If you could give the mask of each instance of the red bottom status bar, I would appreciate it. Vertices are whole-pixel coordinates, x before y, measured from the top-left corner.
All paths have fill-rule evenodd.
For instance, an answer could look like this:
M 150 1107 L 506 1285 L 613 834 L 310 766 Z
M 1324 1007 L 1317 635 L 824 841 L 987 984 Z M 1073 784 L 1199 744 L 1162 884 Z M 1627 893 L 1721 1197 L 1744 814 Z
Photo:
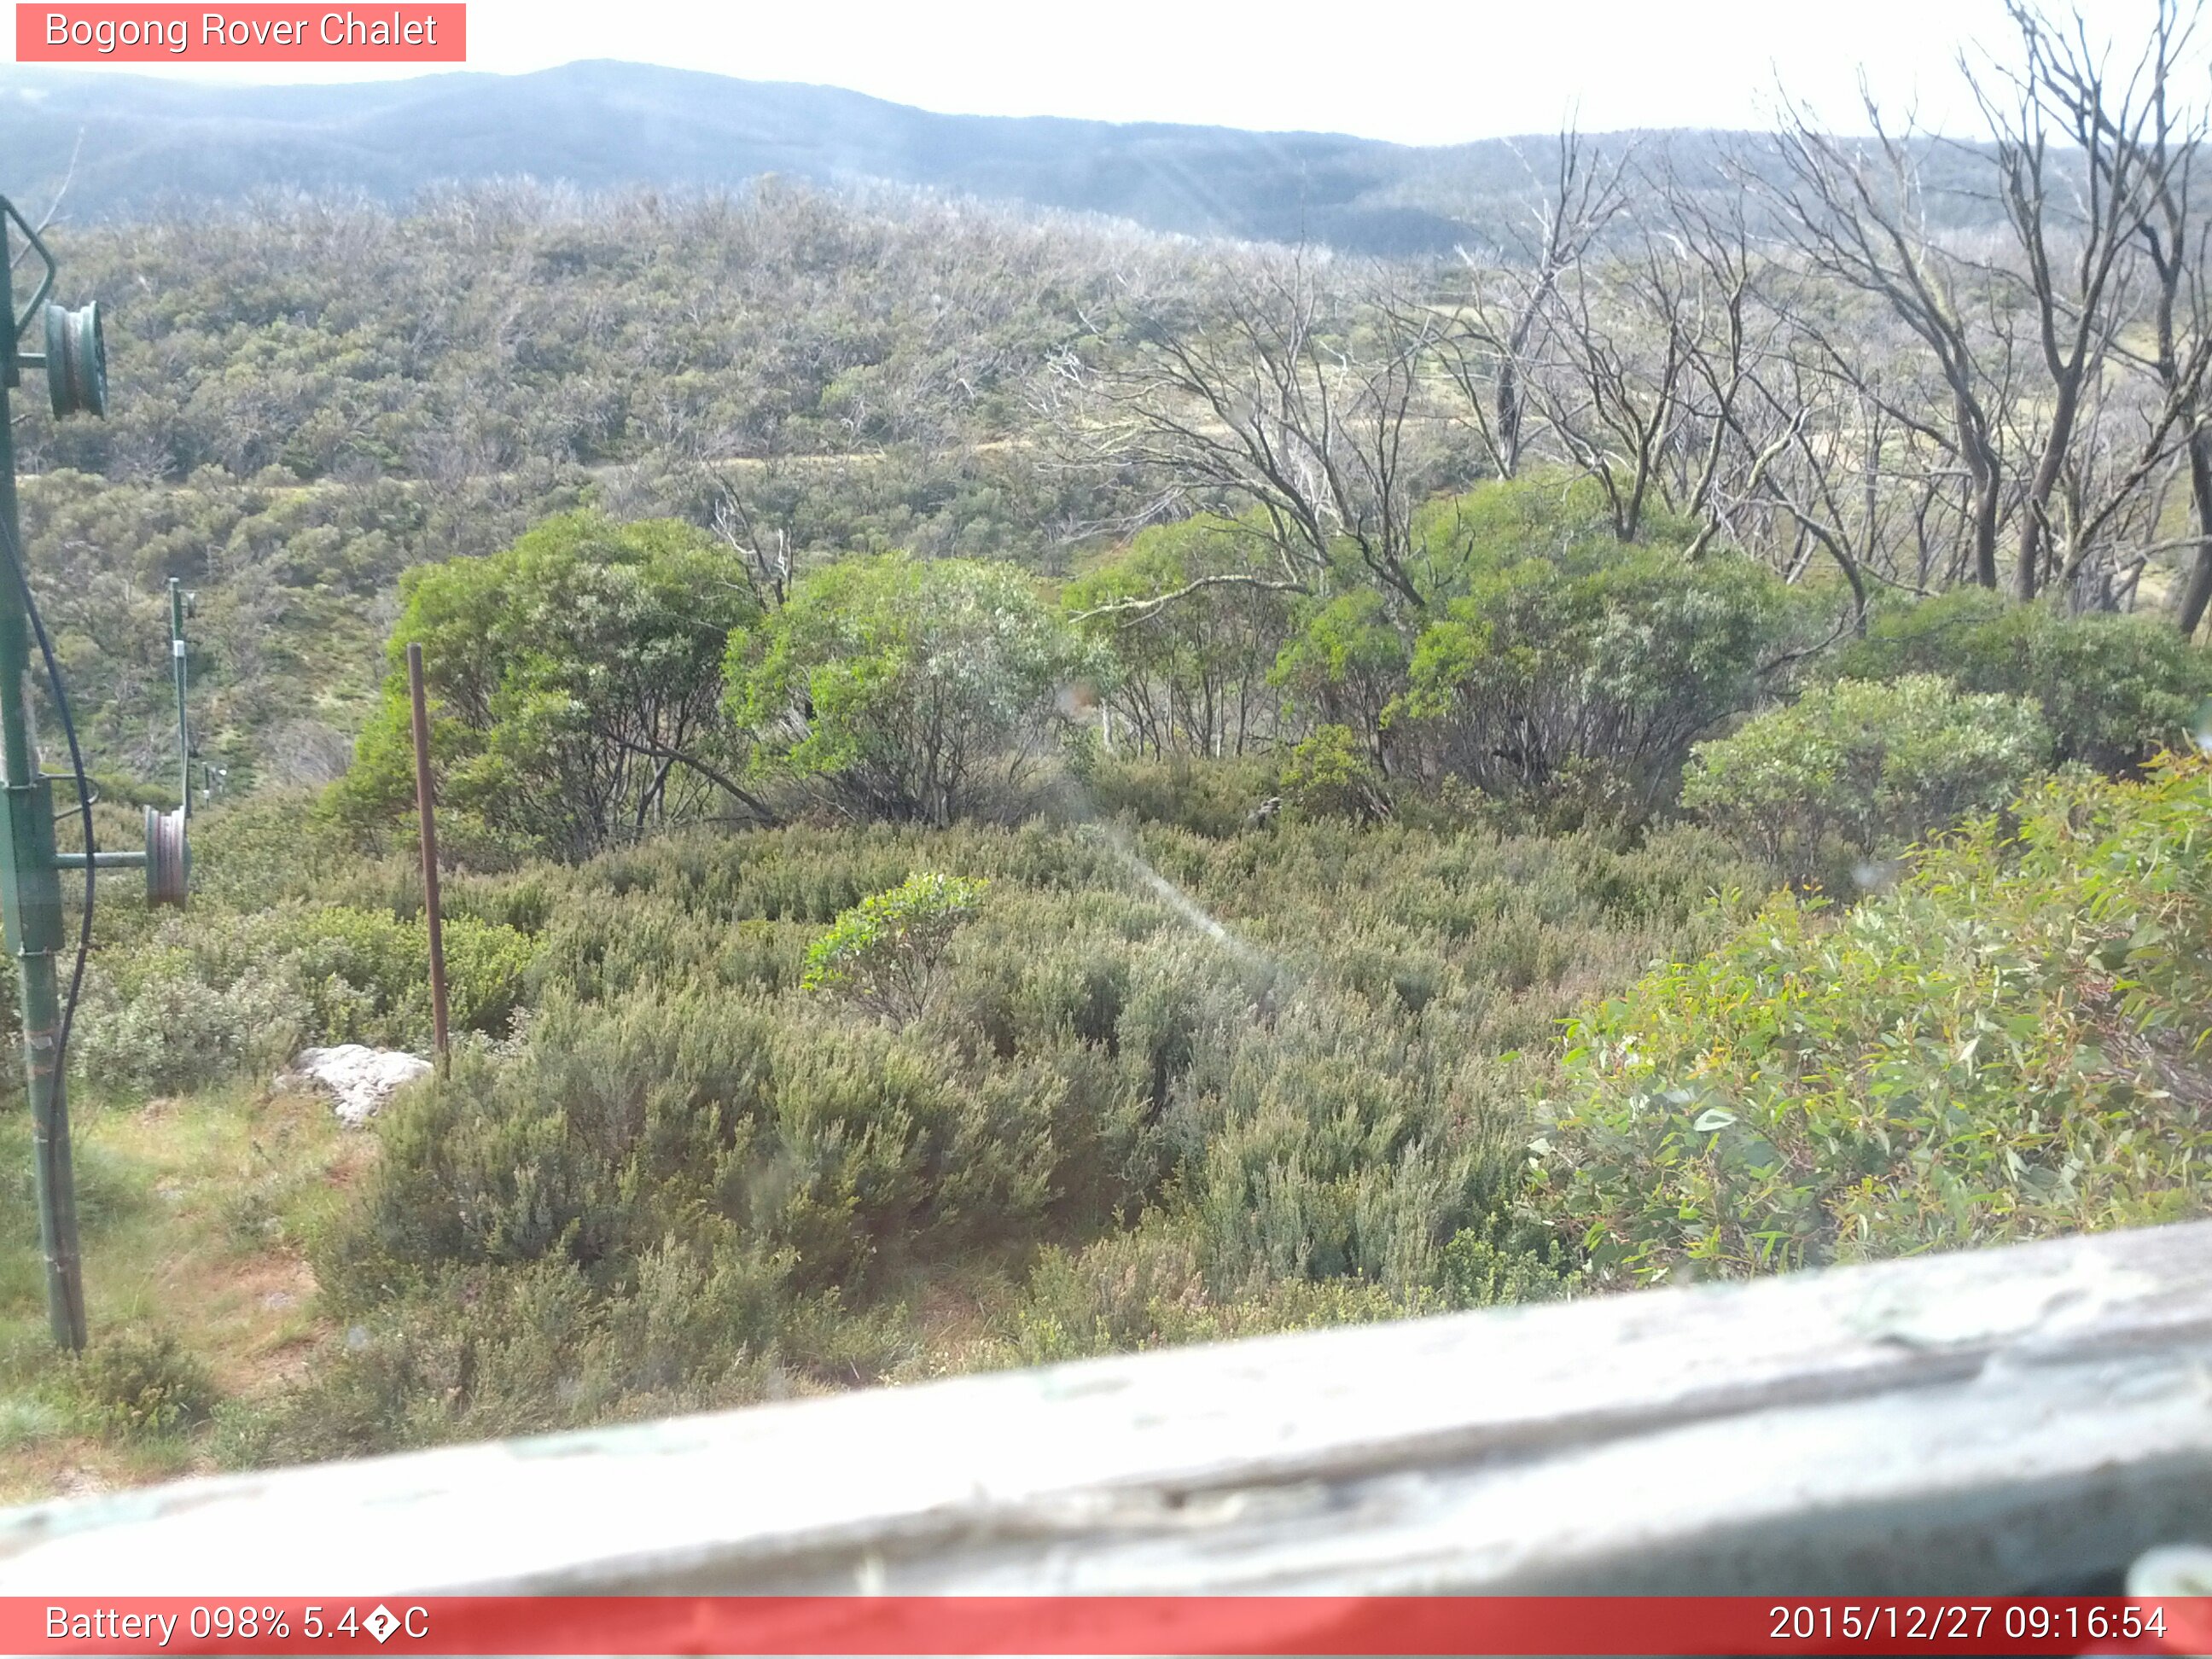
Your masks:
M 394 1597 L 0 1598 L 0 1651 L 13 1654 L 794 1655 L 1447 1656 L 2212 1653 L 2212 1598 L 1988 1599 L 1427 1596 L 1389 1597 L 1274 1596 L 863 1596 Z

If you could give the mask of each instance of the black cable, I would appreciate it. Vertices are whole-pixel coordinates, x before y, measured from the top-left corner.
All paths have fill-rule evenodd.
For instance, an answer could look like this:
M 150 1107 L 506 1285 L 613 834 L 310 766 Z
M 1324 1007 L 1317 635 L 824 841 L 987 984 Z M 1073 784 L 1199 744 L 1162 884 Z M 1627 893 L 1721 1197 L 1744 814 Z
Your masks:
M 63 677 L 28 580 L 27 568 L 12 526 L 0 514 L 0 538 L 25 605 L 26 614 L 43 659 L 69 748 L 82 827 L 85 860 L 84 894 L 76 954 L 60 1028 L 55 1060 L 56 1078 L 65 1078 L 67 1053 L 91 942 L 95 885 L 94 836 L 91 792 Z

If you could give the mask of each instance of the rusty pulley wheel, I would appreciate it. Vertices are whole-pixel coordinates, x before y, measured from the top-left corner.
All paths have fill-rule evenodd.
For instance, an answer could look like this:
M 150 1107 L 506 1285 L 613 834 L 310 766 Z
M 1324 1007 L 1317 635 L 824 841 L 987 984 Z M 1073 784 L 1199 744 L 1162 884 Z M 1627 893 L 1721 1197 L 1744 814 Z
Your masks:
M 181 807 L 166 813 L 149 806 L 144 809 L 146 854 L 145 866 L 147 901 L 151 904 L 182 905 L 185 902 L 190 864 L 185 812 Z

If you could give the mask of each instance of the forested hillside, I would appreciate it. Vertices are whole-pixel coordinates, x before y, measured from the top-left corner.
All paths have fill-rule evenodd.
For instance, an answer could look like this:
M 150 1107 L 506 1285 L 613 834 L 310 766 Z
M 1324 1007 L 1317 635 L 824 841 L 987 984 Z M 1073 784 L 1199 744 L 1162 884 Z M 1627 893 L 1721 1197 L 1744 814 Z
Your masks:
M 105 797 L 159 799 L 169 774 L 163 584 L 195 589 L 194 714 L 210 776 L 186 912 L 103 900 L 76 1040 L 98 1345 L 82 1365 L 46 1358 L 27 1252 L 6 1284 L 10 1477 L 24 1489 L 206 1463 L 341 1454 L 1154 1343 L 1777 1269 L 2196 1213 L 2204 1200 L 2207 649 L 2212 591 L 2212 350 L 2191 117 L 2092 76 L 2028 20 L 2022 113 L 1931 173 L 1911 134 L 1846 144 L 1806 126 L 1703 149 L 1558 142 L 1498 245 L 1395 262 L 776 183 L 685 199 L 484 186 L 386 208 L 315 200 L 56 231 L 69 296 L 109 307 L 112 418 L 19 422 L 28 551 Z M 361 1133 L 269 1076 L 305 1044 L 425 1045 L 429 1016 L 404 657 L 427 659 L 459 1052 Z
M 794 557 L 892 545 L 1064 568 L 1090 518 L 1129 514 L 1139 501 L 1054 465 L 1033 385 L 1125 268 L 1203 270 L 1195 252 L 951 208 L 879 213 L 807 192 L 763 187 L 744 201 L 665 209 L 644 198 L 592 204 L 529 190 L 451 198 L 400 219 L 371 208 L 299 206 L 255 215 L 59 235 L 71 281 L 109 306 L 113 419 L 56 428 L 38 410 L 22 423 L 27 530 L 83 702 L 115 720 L 94 744 L 107 763 L 146 771 L 162 744 L 160 583 L 178 574 L 200 593 L 202 726 L 234 784 L 326 781 L 343 757 L 379 673 L 395 581 L 411 565 L 496 550 L 538 519 L 589 498 L 619 514 L 674 512 Z

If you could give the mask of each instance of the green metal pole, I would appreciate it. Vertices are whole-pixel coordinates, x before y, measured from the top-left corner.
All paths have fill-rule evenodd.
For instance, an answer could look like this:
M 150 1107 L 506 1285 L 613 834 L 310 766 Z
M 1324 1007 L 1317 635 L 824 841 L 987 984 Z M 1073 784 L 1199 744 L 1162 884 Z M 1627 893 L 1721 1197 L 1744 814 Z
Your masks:
M 56 1342 L 75 1352 L 85 1346 L 86 1328 L 65 1079 L 58 1063 L 60 1018 L 57 969 L 64 933 L 51 782 L 40 772 L 27 695 L 30 634 L 22 592 L 12 574 L 0 579 L 0 798 L 4 798 L 4 833 L 0 833 L 0 921 L 17 963 L 25 1065 L 33 1129 L 34 1169 L 51 1331 Z M 10 548 L 21 554 L 9 393 L 20 383 L 12 279 L 0 237 L 0 517 Z
M 168 582 L 172 635 L 172 655 L 177 716 L 177 726 L 183 812 L 187 818 L 191 815 L 191 749 L 186 720 L 187 664 L 184 624 L 185 604 L 179 579 L 172 577 Z

